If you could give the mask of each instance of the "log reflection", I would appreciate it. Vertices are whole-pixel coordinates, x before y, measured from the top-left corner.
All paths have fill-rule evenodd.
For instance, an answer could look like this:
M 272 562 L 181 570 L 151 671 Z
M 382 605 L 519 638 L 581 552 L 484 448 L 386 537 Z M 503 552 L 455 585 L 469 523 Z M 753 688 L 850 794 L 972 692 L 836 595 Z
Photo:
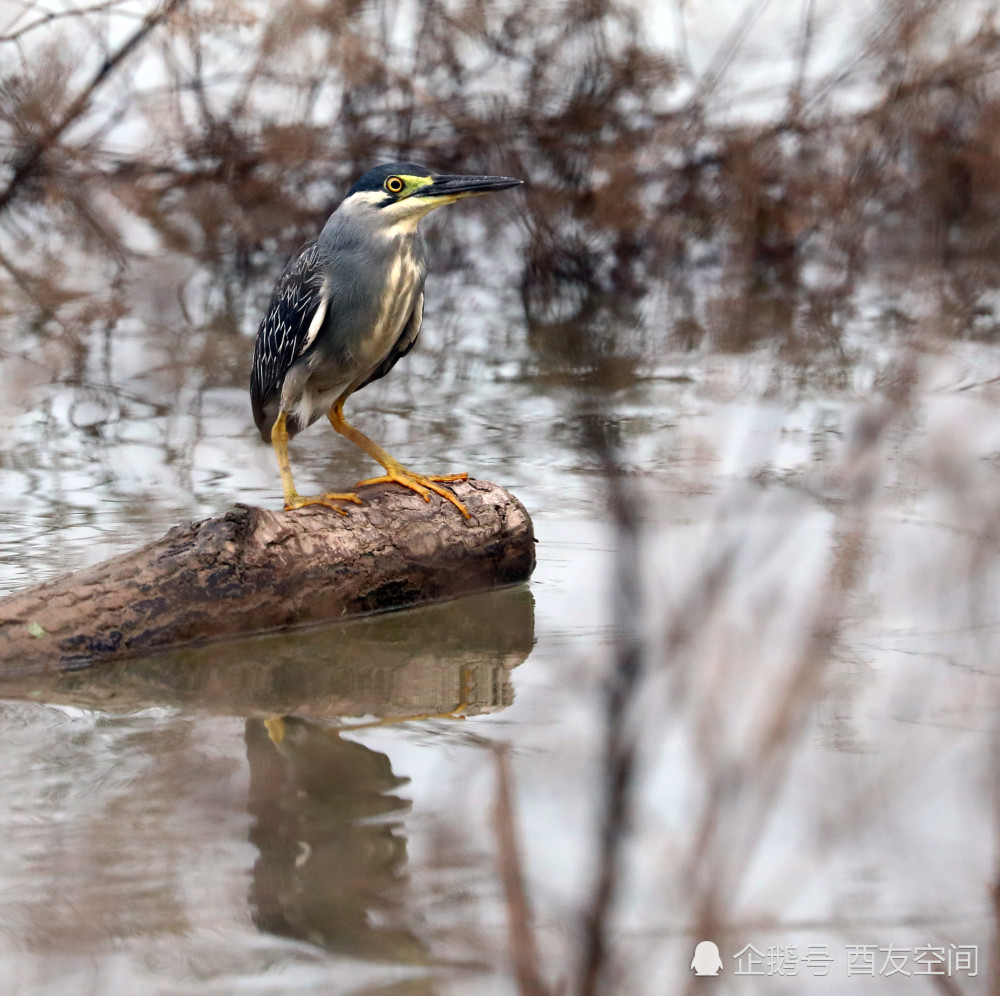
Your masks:
M 0 681 L 0 695 L 119 712 L 155 706 L 194 707 L 222 715 L 252 716 L 295 715 L 315 718 L 368 717 L 389 720 L 449 713 L 458 709 L 469 716 L 505 707 L 514 699 L 508 673 L 526 659 L 534 644 L 534 603 L 530 590 L 521 586 L 409 611 L 376 616 L 326 627 L 204 646 L 77 672 Z

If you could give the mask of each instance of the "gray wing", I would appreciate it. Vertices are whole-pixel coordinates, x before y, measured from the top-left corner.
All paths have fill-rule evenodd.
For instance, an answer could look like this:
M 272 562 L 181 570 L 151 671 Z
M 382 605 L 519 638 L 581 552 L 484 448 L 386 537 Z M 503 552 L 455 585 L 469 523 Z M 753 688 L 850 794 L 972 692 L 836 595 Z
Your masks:
M 422 285 L 416 296 L 413 309 L 399 337 L 390 352 L 369 377 L 354 390 L 358 390 L 388 374 L 395 364 L 411 350 L 415 344 L 421 328 L 424 297 Z
M 319 252 L 313 241 L 305 245 L 288 263 L 276 285 L 268 308 L 258 330 L 255 344 L 250 386 L 251 401 L 255 422 L 265 440 L 270 439 L 270 429 L 277 415 L 277 406 L 286 373 L 310 341 L 310 326 L 321 303 L 322 274 L 319 267 Z

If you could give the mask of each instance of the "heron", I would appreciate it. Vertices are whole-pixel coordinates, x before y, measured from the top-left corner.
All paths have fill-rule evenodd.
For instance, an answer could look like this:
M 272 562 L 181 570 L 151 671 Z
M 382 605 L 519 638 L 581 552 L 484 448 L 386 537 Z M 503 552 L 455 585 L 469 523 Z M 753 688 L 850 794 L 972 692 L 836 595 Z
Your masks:
M 344 403 L 353 393 L 385 376 L 413 348 L 421 329 L 428 250 L 418 225 L 431 211 L 464 198 L 515 187 L 524 181 L 506 176 L 441 174 L 415 163 L 392 163 L 372 168 L 357 181 L 314 239 L 302 247 L 289 261 L 277 283 L 256 336 L 250 387 L 254 420 L 263 440 L 272 444 L 277 457 L 286 511 L 320 504 L 346 515 L 340 502 L 362 503 L 357 494 L 332 492 L 302 497 L 294 486 L 288 451 L 288 440 L 325 414 L 335 430 L 380 464 L 385 474 L 357 482 L 355 488 L 391 482 L 412 490 L 429 502 L 434 492 L 469 517 L 466 507 L 443 483 L 466 479 L 468 474 L 426 475 L 413 472 L 343 418 Z

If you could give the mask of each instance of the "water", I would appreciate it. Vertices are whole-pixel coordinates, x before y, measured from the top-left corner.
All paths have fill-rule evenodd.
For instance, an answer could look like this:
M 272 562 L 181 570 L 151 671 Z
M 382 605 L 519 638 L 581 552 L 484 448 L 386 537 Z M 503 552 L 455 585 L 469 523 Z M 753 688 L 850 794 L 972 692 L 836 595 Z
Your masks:
M 398 156 L 528 176 L 525 189 L 436 217 L 422 342 L 388 377 L 350 399 L 347 417 L 420 472 L 467 471 L 513 490 L 534 517 L 539 563 L 529 585 L 340 625 L 209 645 L 64 675 L 42 674 L 0 682 L 0 990 L 17 994 L 512 993 L 518 988 L 497 839 L 514 830 L 543 978 L 557 991 L 578 992 L 609 791 L 609 723 L 630 761 L 613 901 L 605 926 L 604 992 L 663 994 L 701 988 L 690 967 L 697 942 L 717 944 L 723 974 L 705 986 L 732 993 L 984 992 L 996 990 L 998 572 L 1000 404 L 992 54 L 979 5 L 729 4 L 729 17 L 691 3 L 635 19 L 625 5 L 485 5 L 455 21 L 453 7 L 378 0 L 323 18 L 312 8 L 205 4 L 113 78 L 0 222 L 0 592 L 10 592 L 135 548 L 182 521 L 223 514 L 235 502 L 281 506 L 275 455 L 254 433 L 246 388 L 253 334 L 287 250 L 314 229 L 356 166 Z M 0 143 L 16 153 L 134 25 L 129 11 L 94 12 L 90 44 L 45 50 L 40 27 L 0 69 Z M 321 422 L 291 443 L 299 490 L 344 489 L 376 468 Z M 497 811 L 499 755 L 510 763 L 515 812 Z
M 670 352 L 605 386 L 552 376 L 525 347 L 497 349 L 514 311 L 500 292 L 454 352 L 445 348 L 458 282 L 443 274 L 432 285 L 427 343 L 390 377 L 354 400 L 356 421 L 421 469 L 468 471 L 510 487 L 534 515 L 539 563 L 530 585 L 328 628 L 185 650 L 106 668 L 8 683 L 4 694 L 0 873 L 5 888 L 0 985 L 10 993 L 512 991 L 502 890 L 495 870 L 495 744 L 511 745 L 519 833 L 545 973 L 569 972 L 594 868 L 604 722 L 602 685 L 615 652 L 616 529 L 608 509 L 607 486 L 579 431 L 590 411 L 616 425 L 630 488 L 641 500 L 647 676 L 631 715 L 639 736 L 633 823 L 614 934 L 623 992 L 675 991 L 685 978 L 706 901 L 728 973 L 743 946 L 797 948 L 798 976 L 766 976 L 767 991 L 796 991 L 830 953 L 826 992 L 921 991 L 921 979 L 879 971 L 892 943 L 915 972 L 918 947 L 950 954 L 963 991 L 976 992 L 989 967 L 994 826 L 991 765 L 998 625 L 990 596 L 998 580 L 989 553 L 999 432 L 993 415 L 999 355 L 992 346 L 941 340 L 922 344 L 912 401 L 870 451 L 851 456 L 858 420 L 910 352 L 886 331 L 879 308 L 862 309 L 844 332 L 860 359 L 801 378 L 764 350 Z M 242 387 L 250 338 L 186 329 L 164 343 L 161 328 L 134 325 L 107 339 L 108 359 L 74 383 L 36 383 L 7 394 L 3 576 L 8 590 L 76 568 L 156 537 L 180 519 L 221 513 L 234 500 L 277 507 L 279 483 L 270 450 L 255 440 Z M 303 486 L 341 486 L 369 472 L 365 459 L 318 425 L 293 443 L 293 466 Z M 836 632 L 827 657 L 808 643 L 829 604 Z M 848 945 L 875 947 L 874 979 L 848 966 Z M 840 584 L 830 564 L 854 543 L 856 582 Z M 759 991 L 760 980 L 728 976 L 728 991 Z M 958 951 L 982 957 L 977 978 L 960 968 Z M 866 472 L 874 493 L 857 505 L 851 497 Z

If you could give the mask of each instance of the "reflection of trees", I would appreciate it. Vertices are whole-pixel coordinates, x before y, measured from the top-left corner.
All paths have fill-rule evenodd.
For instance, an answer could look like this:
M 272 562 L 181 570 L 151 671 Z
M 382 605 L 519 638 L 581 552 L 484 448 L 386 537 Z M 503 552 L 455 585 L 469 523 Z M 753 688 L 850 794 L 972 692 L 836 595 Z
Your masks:
M 272 736 L 264 722 L 250 719 L 246 727 L 247 755 L 250 767 L 249 811 L 254 820 L 249 839 L 260 851 L 254 867 L 250 898 L 257 927 L 271 933 L 306 940 L 336 952 L 364 959 L 410 963 L 425 960 L 424 948 L 412 932 L 401 924 L 407 894 L 403 872 L 406 862 L 406 844 L 399 818 L 410 804 L 392 792 L 407 780 L 393 775 L 388 757 L 318 725 L 292 717 L 270 723 Z

